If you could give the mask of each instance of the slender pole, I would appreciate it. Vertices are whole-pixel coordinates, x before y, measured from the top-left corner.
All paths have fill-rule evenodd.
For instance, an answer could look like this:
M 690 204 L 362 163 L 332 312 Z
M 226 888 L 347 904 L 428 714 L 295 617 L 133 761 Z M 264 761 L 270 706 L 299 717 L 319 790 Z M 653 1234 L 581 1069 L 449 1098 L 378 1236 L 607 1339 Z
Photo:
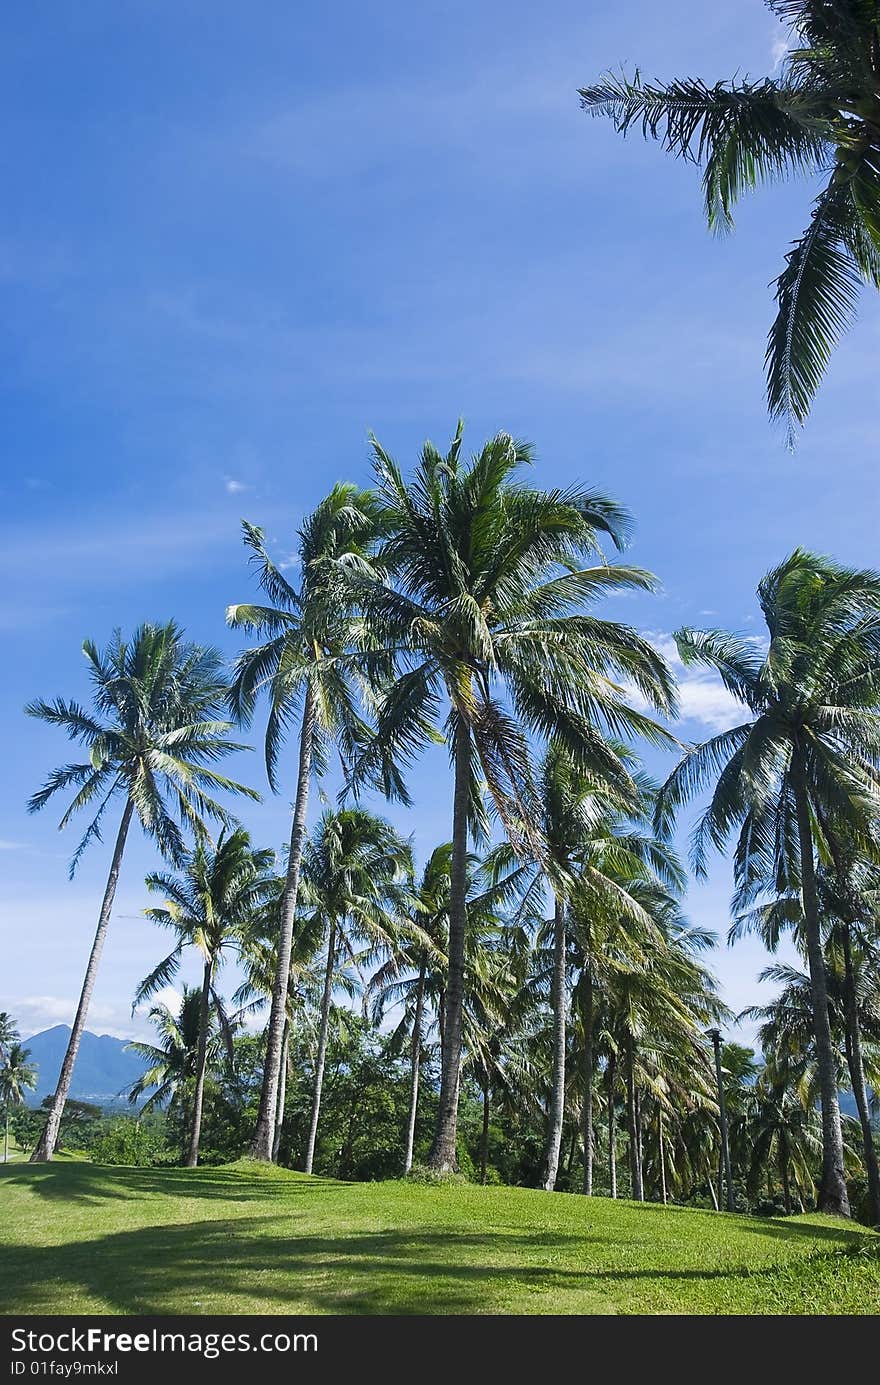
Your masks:
M 713 1042 L 718 1096 L 722 1151 L 722 1170 L 725 1189 L 725 1207 L 728 1212 L 735 1211 L 730 1155 L 728 1126 L 725 1097 L 722 1079 L 721 1056 L 721 1033 L 717 1028 L 709 1031 Z

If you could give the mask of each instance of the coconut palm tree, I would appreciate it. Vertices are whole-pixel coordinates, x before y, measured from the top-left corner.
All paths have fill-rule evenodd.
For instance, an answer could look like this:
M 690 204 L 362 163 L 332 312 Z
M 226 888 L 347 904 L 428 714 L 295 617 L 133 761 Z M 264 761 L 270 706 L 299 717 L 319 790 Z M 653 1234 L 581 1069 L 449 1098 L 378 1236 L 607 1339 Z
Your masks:
M 1 1011 L 0 1016 L 0 1062 L 4 1061 L 7 1053 L 11 1045 L 18 1042 L 20 1037 L 18 1027 L 9 1012 Z
M 199 987 L 190 988 L 184 985 L 180 1004 L 176 1013 L 165 1003 L 157 1003 L 149 1010 L 149 1019 L 157 1030 L 158 1044 L 131 1040 L 125 1048 L 137 1054 L 146 1062 L 145 1070 L 128 1091 L 128 1100 L 135 1105 L 147 1092 L 151 1093 L 141 1108 L 141 1114 L 169 1103 L 178 1103 L 181 1109 L 184 1134 L 180 1160 L 185 1163 L 191 1141 L 192 1119 L 191 1107 L 200 1055 L 202 1028 L 202 995 Z M 226 1036 L 218 1022 L 213 1001 L 209 1009 L 209 1023 L 206 1047 L 206 1066 L 209 1073 L 217 1066 L 227 1046 Z
M 631 588 L 652 589 L 654 579 L 638 568 L 608 565 L 598 548 L 603 535 L 622 548 L 630 524 L 624 511 L 599 493 L 579 488 L 545 491 L 526 486 L 519 475 L 532 450 L 501 432 L 468 463 L 462 457 L 461 424 L 445 457 L 429 442 L 410 481 L 374 438 L 374 465 L 387 540 L 379 555 L 389 580 L 351 579 L 365 627 L 376 647 L 396 653 L 398 674 L 378 703 L 375 737 L 353 764 L 352 782 L 369 772 L 383 781 L 386 792 L 407 799 L 398 766 L 412 762 L 444 707 L 454 777 L 449 951 L 438 1120 L 430 1161 L 438 1170 L 454 1167 L 461 1054 L 468 839 L 484 837 L 487 826 L 481 779 L 512 842 L 538 849 L 529 734 L 556 735 L 577 762 L 601 763 L 611 777 L 626 778 L 599 728 L 640 733 L 662 741 L 667 735 L 634 706 L 621 680 L 630 681 L 651 704 L 668 711 L 675 701 L 671 676 L 658 653 L 629 627 L 584 613 L 603 593 Z
M 200 1024 L 191 1127 L 186 1167 L 196 1167 L 198 1159 L 211 1003 L 221 1026 L 229 1032 L 224 1005 L 215 985 L 217 974 L 227 953 L 239 951 L 257 913 L 272 892 L 275 880 L 271 870 L 275 860 L 273 851 L 252 849 L 248 833 L 240 827 L 227 836 L 222 833 L 214 849 L 201 842 L 186 858 L 179 873 L 154 872 L 145 877 L 148 890 L 164 895 L 164 905 L 143 911 L 150 920 L 176 932 L 177 940 L 173 951 L 139 984 L 133 1005 L 141 1004 L 176 978 L 185 950 L 192 947 L 201 955 L 203 966 Z
M 335 739 L 350 749 L 364 731 L 357 710 L 357 670 L 348 657 L 353 637 L 353 617 L 347 589 L 340 580 L 340 564 L 367 570 L 376 529 L 375 507 L 371 494 L 341 483 L 323 500 L 299 530 L 295 559 L 298 584 L 291 582 L 266 551 L 263 531 L 244 521 L 243 537 L 270 605 L 240 604 L 227 608 L 227 623 L 268 637 L 265 642 L 239 655 L 230 695 L 233 713 L 242 724 L 250 723 L 260 692 L 268 693 L 269 713 L 265 737 L 265 760 L 271 787 L 278 790 L 278 761 L 287 732 L 298 723 L 298 765 L 272 999 L 267 1035 L 267 1046 L 257 1126 L 251 1153 L 256 1159 L 271 1160 L 282 1059 L 289 971 L 311 775 L 324 769 L 330 742 Z
M 831 1034 L 815 860 L 816 842 L 827 856 L 819 815 L 846 825 L 854 841 L 869 840 L 877 812 L 880 753 L 880 575 L 850 569 L 798 549 L 762 580 L 757 592 L 770 637 L 766 651 L 753 641 L 720 631 L 680 631 L 676 638 L 682 661 L 715 668 L 730 691 L 745 705 L 742 723 L 685 752 L 660 794 L 660 811 L 672 812 L 703 788 L 714 784 L 711 800 L 695 831 L 692 856 L 696 872 L 703 873 L 709 845 L 721 849 L 734 831 L 739 828 L 734 864 L 740 899 L 799 891 L 811 983 L 823 1131 L 822 1210 L 848 1214 L 837 1081 L 837 1063 Z
M 371 978 L 367 988 L 367 996 L 371 998 L 374 1023 L 380 1024 L 389 1005 L 401 1005 L 402 1014 L 392 1037 L 394 1045 L 409 1038 L 410 1058 L 410 1093 L 404 1141 L 403 1173 L 411 1172 L 428 1013 L 432 1000 L 443 992 L 447 965 L 446 952 L 452 843 L 444 843 L 433 850 L 427 861 L 418 884 L 413 883 L 414 917 L 419 932 L 400 934 L 389 957 Z
M 290 1043 L 295 1027 L 312 1035 L 323 986 L 323 967 L 319 962 L 325 929 L 323 920 L 314 914 L 307 919 L 300 908 L 295 923 L 288 976 L 288 986 L 272 1152 L 272 1160 L 277 1162 L 283 1129 L 290 1061 Z M 281 924 L 281 908 L 286 882 L 285 877 L 275 877 L 270 894 L 245 930 L 240 943 L 239 959 L 245 973 L 245 979 L 233 995 L 233 1002 L 241 1008 L 239 1014 L 256 1013 L 271 1003 L 277 967 L 278 941 Z
M 12 1106 L 23 1104 L 25 1091 L 35 1089 L 37 1077 L 36 1069 L 29 1061 L 30 1051 L 15 1040 L 8 1044 L 0 1065 L 0 1099 L 3 1103 L 5 1115 L 4 1150 L 4 1164 L 8 1163 L 9 1153 L 9 1131 L 10 1111 Z
M 386 821 L 358 807 L 324 813 L 307 845 L 303 862 L 302 903 L 307 919 L 322 920 L 326 933 L 326 958 L 315 1066 L 311 1117 L 303 1170 L 312 1173 L 319 1118 L 335 968 L 339 954 L 356 963 L 355 945 L 364 944 L 367 958 L 392 947 L 413 902 L 407 886 L 412 873 L 411 849 Z
M 771 416 L 785 420 L 791 445 L 796 424 L 805 421 L 835 345 L 854 319 L 861 284 L 880 287 L 880 34 L 876 0 L 765 0 L 769 8 L 789 25 L 791 42 L 777 76 L 754 81 L 745 78 L 708 85 L 698 78 L 655 83 L 612 73 L 580 91 L 581 105 L 592 114 L 608 116 L 621 134 L 634 127 L 662 142 L 667 152 L 704 166 L 703 187 L 708 225 L 721 233 L 733 225 L 732 209 L 742 193 L 766 182 L 783 181 L 795 174 L 826 179 L 814 203 L 809 227 L 787 253 L 785 267 L 776 282 L 777 315 L 770 331 L 766 355 L 767 391 Z
M 803 1197 L 811 1197 L 814 1189 L 814 1172 L 819 1163 L 822 1147 L 821 1128 L 816 1116 L 810 1088 L 803 1082 L 803 1070 L 797 1065 L 793 1070 L 783 1061 L 771 1061 L 764 1069 L 748 1095 L 742 1113 L 734 1118 L 734 1141 L 746 1150 L 746 1186 L 752 1196 L 758 1196 L 775 1169 L 779 1173 L 786 1215 L 793 1212 L 793 1195 L 797 1197 L 803 1211 Z
M 63 829 L 82 808 L 98 806 L 71 860 L 71 877 L 82 854 L 93 840 L 100 840 L 105 815 L 112 802 L 122 800 L 122 809 L 96 929 L 73 1026 L 45 1128 L 30 1161 L 48 1161 L 53 1153 L 103 949 L 129 829 L 134 817 L 168 860 L 179 864 L 185 857 L 184 828 L 204 837 L 207 817 L 228 824 L 231 815 L 214 795 L 219 792 L 259 799 L 257 792 L 219 774 L 210 766 L 229 753 L 247 748 L 229 739 L 230 723 L 219 718 L 227 691 L 219 652 L 186 641 L 180 627 L 173 621 L 163 625 L 143 624 L 127 642 L 119 631 L 104 652 L 88 640 L 83 644 L 93 690 L 91 710 L 72 700 L 34 701 L 26 709 L 28 714 L 64 730 L 68 738 L 88 748 L 88 760 L 56 769 L 29 802 L 29 812 L 41 810 L 59 791 L 77 789 L 58 826 Z
M 634 755 L 622 744 L 612 743 L 627 777 L 610 781 L 602 766 L 586 768 L 575 763 L 564 747 L 554 739 L 543 756 L 538 777 L 541 812 L 542 857 L 520 872 L 525 910 L 533 914 L 546 889 L 553 899 L 553 917 L 538 930 L 539 949 L 545 949 L 546 965 L 537 967 L 536 979 L 546 978 L 553 1024 L 553 1067 L 549 1092 L 543 1187 L 552 1192 L 557 1178 L 566 1105 L 566 1056 L 570 1045 L 570 973 L 577 971 L 576 991 L 583 1041 L 582 1130 L 585 1146 L 584 1192 L 591 1192 L 592 1166 L 594 989 L 613 935 L 639 954 L 639 935 L 655 926 L 633 887 L 681 890 L 685 874 L 670 847 L 649 830 L 656 787 L 637 768 Z M 510 848 L 502 847 L 493 855 L 496 861 L 510 860 Z
M 826 985 L 829 1001 L 829 1021 L 836 1050 L 845 1052 L 846 1072 L 839 1063 L 839 1078 L 852 1089 L 859 1117 L 872 1221 L 880 1221 L 880 1176 L 867 1083 L 877 1086 L 876 1051 L 880 1018 L 880 959 L 877 952 L 877 910 L 880 873 L 875 862 L 858 856 L 820 813 L 823 836 L 831 851 L 832 864 L 816 869 L 817 891 L 825 952 Z M 804 1051 L 812 1048 L 814 1028 L 809 978 L 790 968 L 769 968 L 762 977 L 780 982 L 785 989 L 771 1007 L 751 1007 L 747 1014 L 777 1026 L 785 1017 L 787 1041 Z M 791 929 L 796 946 L 806 956 L 803 916 L 799 891 L 794 889 L 756 907 L 745 907 L 735 918 L 731 931 L 732 940 L 748 931 L 756 932 L 770 952 L 776 952 L 783 931 Z M 751 891 L 745 891 L 747 906 Z

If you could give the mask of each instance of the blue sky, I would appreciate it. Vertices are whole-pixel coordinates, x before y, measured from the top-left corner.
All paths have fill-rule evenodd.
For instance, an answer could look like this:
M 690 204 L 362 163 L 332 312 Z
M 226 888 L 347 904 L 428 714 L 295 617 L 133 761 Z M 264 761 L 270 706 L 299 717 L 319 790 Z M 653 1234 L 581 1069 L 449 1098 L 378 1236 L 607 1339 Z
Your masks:
M 660 575 L 662 594 L 605 604 L 668 646 L 669 633 L 684 622 L 757 630 L 754 588 L 763 571 L 798 543 L 865 565 L 876 562 L 875 399 L 880 316 L 875 298 L 840 352 L 794 458 L 764 417 L 762 351 L 772 306 L 768 285 L 807 217 L 812 190 L 803 184 L 765 191 L 741 207 L 735 236 L 714 240 L 702 225 L 698 172 L 580 112 L 575 89 L 621 61 L 658 77 L 771 72 L 784 36 L 760 0 L 581 3 L 301 3 L 83 0 L 80 5 L 8 14 L 0 63 L 3 189 L 0 223 L 2 526 L 5 770 L 0 798 L 0 915 L 6 940 L 0 1004 L 19 1015 L 25 1032 L 71 1019 L 106 868 L 106 853 L 94 849 L 71 886 L 65 868 L 74 841 L 55 832 L 58 813 L 26 818 L 25 798 L 67 751 L 58 735 L 21 715 L 29 697 L 85 694 L 81 639 L 173 614 L 198 638 L 234 652 L 223 609 L 254 593 L 238 533 L 242 515 L 263 525 L 280 560 L 289 553 L 299 519 L 339 477 L 367 481 L 369 428 L 406 464 L 426 435 L 442 443 L 463 414 L 473 447 L 500 428 L 535 441 L 541 482 L 585 481 L 614 493 L 637 517 L 632 559 Z M 129 852 L 89 1028 L 129 1035 L 144 1026 L 128 1013 L 133 985 L 155 961 L 165 940 L 140 918 L 151 851 L 138 841 Z M 416 809 L 393 815 L 424 852 L 449 835 L 449 784 L 436 757 L 412 775 Z M 684 680 L 682 734 L 695 739 L 728 723 L 735 709 L 709 678 Z M 713 961 L 735 1009 L 756 998 L 762 950 L 748 942 Z M 723 861 L 689 899 L 693 918 L 724 933 L 730 872 Z M 257 842 L 281 845 L 289 806 L 283 796 L 244 816 Z M 237 771 L 265 788 L 256 754 Z

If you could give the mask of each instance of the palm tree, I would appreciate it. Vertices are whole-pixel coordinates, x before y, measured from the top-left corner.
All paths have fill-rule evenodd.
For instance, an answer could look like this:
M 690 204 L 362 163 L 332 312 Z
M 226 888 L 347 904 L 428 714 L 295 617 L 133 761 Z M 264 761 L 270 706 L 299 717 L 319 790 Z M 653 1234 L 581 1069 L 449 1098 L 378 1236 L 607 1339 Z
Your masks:
M 326 933 L 326 960 L 315 1065 L 311 1117 L 303 1170 L 312 1173 L 319 1118 L 335 968 L 340 952 L 355 963 L 354 943 L 366 943 L 367 955 L 391 948 L 413 899 L 406 886 L 412 872 L 411 849 L 384 820 L 360 808 L 325 812 L 317 826 L 303 856 L 303 910 L 315 920 L 322 919 Z
M 20 1036 L 17 1026 L 9 1012 L 1 1011 L 0 1016 L 0 1062 L 4 1061 L 7 1053 L 11 1045 L 19 1041 Z
M 557 735 L 576 761 L 602 764 L 611 777 L 625 777 L 597 725 L 665 739 L 665 733 L 633 706 L 616 678 L 629 680 L 655 706 L 668 711 L 675 701 L 671 676 L 657 652 L 630 628 L 583 613 L 603 592 L 653 587 L 653 579 L 641 569 L 608 565 L 599 551 L 600 535 L 622 548 L 630 524 L 624 511 L 599 493 L 582 489 L 544 491 L 525 486 L 516 474 L 531 460 L 531 448 L 501 433 L 468 463 L 463 461 L 461 424 L 445 457 L 429 442 L 409 483 L 386 451 L 373 439 L 374 463 L 387 541 L 379 553 L 388 581 L 351 578 L 366 630 L 376 648 L 396 653 L 399 675 L 378 702 L 375 737 L 353 764 L 352 782 L 368 772 L 383 780 L 386 792 L 408 800 L 397 766 L 412 762 L 444 705 L 454 778 L 449 950 L 438 1119 L 430 1163 L 441 1170 L 454 1168 L 461 1051 L 468 838 L 480 840 L 488 829 L 480 782 L 482 778 L 511 841 L 536 848 L 535 799 L 528 734 Z
M 200 988 L 190 988 L 184 985 L 180 1005 L 176 1015 L 166 1003 L 160 1003 L 150 1008 L 149 1017 L 157 1031 L 159 1042 L 155 1045 L 140 1041 L 131 1041 L 125 1046 L 145 1060 L 147 1067 L 128 1092 L 129 1101 L 134 1105 L 147 1092 L 152 1092 L 141 1108 L 141 1115 L 166 1103 L 178 1102 L 182 1108 L 184 1140 L 181 1158 L 185 1162 L 191 1142 L 192 1112 L 185 1109 L 194 1091 L 201 1050 L 203 1000 Z M 210 1008 L 205 1060 L 208 1071 L 216 1065 L 224 1049 L 226 1038 L 220 1026 L 213 1022 L 216 1013 L 213 1004 Z
M 77 791 L 58 825 L 62 830 L 79 810 L 97 802 L 97 809 L 72 858 L 70 876 L 91 840 L 100 840 L 104 816 L 112 801 L 122 798 L 123 805 L 97 925 L 72 1030 L 45 1129 L 30 1158 L 35 1163 L 52 1157 L 105 941 L 128 832 L 134 815 L 168 860 L 178 864 L 186 855 L 182 827 L 206 836 L 206 816 L 226 824 L 231 816 L 213 795 L 218 791 L 260 799 L 257 793 L 217 773 L 208 766 L 233 751 L 246 748 L 229 739 L 230 722 L 217 719 L 227 693 L 219 652 L 185 641 L 182 630 L 173 621 L 163 625 L 143 624 L 127 642 L 119 631 L 104 652 L 88 640 L 83 645 L 93 689 L 91 711 L 72 700 L 34 701 L 26 709 L 28 714 L 64 730 L 70 739 L 88 748 L 87 762 L 65 765 L 54 771 L 28 804 L 31 813 L 42 809 L 57 792 L 75 787 Z
M 311 1029 L 319 1007 L 323 984 L 323 966 L 318 965 L 324 932 L 324 921 L 316 916 L 306 919 L 301 908 L 296 919 L 288 975 L 288 986 L 272 1149 L 272 1160 L 277 1162 L 283 1129 L 290 1061 L 290 1042 L 294 1026 Z M 277 968 L 278 941 L 281 924 L 281 906 L 286 882 L 284 877 L 275 877 L 270 894 L 245 931 L 240 944 L 240 959 L 246 977 L 233 996 L 234 1003 L 242 1007 L 239 1013 L 255 1013 L 271 1002 Z
M 277 791 L 277 761 L 288 729 L 299 719 L 298 767 L 267 1039 L 267 1046 L 257 1126 L 251 1152 L 254 1158 L 271 1161 L 282 1058 L 289 971 L 311 775 L 325 766 L 329 739 L 336 738 L 351 747 L 363 732 L 357 712 L 356 669 L 348 659 L 353 631 L 351 604 L 340 580 L 339 563 L 366 567 L 375 534 L 375 508 L 370 494 L 340 483 L 312 513 L 299 531 L 297 553 L 299 585 L 295 587 L 268 555 L 262 531 L 246 521 L 243 525 L 244 542 L 251 550 L 261 586 L 272 605 L 239 604 L 227 608 L 227 623 L 268 636 L 266 642 L 239 655 L 230 696 L 234 714 L 241 723 L 250 722 L 260 692 L 268 690 L 269 710 L 265 740 L 266 767 L 271 787 Z
M 752 1088 L 741 1113 L 734 1121 L 734 1140 L 747 1150 L 746 1186 L 752 1196 L 758 1196 L 765 1182 L 771 1179 L 774 1166 L 779 1172 L 785 1212 L 790 1215 L 793 1210 L 793 1193 L 800 1199 L 811 1194 L 814 1187 L 813 1171 L 821 1155 L 822 1141 L 810 1090 L 804 1087 L 802 1070 L 796 1067 L 793 1071 L 785 1062 L 771 1061 L 765 1068 Z
M 592 114 L 608 116 L 623 135 L 633 126 L 662 143 L 675 156 L 704 165 L 703 188 L 709 228 L 722 232 L 733 226 L 732 209 L 742 193 L 768 181 L 784 181 L 794 173 L 809 177 L 819 173 L 827 179 L 814 203 L 809 228 L 791 247 L 776 285 L 777 316 L 770 331 L 766 355 L 767 391 L 771 417 L 785 419 L 791 446 L 796 423 L 804 423 L 835 344 L 854 319 L 861 283 L 880 287 L 880 35 L 876 0 L 766 0 L 768 7 L 790 25 L 791 45 L 777 77 L 751 81 L 745 78 L 709 85 L 695 78 L 658 84 L 611 73 L 579 92 L 582 106 Z
M 822 1210 L 848 1214 L 835 1057 L 831 1035 L 815 861 L 815 838 L 826 855 L 818 815 L 846 824 L 855 841 L 869 839 L 877 807 L 877 772 L 880 761 L 880 682 L 880 575 L 847 569 L 830 560 L 797 550 L 762 580 L 757 592 L 770 634 L 766 653 L 753 641 L 719 631 L 682 631 L 675 637 L 684 663 L 702 663 L 717 670 L 728 689 L 744 704 L 744 722 L 686 751 L 659 796 L 661 811 L 672 811 L 713 781 L 714 793 L 694 835 L 693 859 L 696 872 L 703 873 L 708 845 L 722 848 L 737 826 L 739 833 L 734 863 L 740 898 L 799 890 L 811 982 L 823 1129 Z
M 147 917 L 177 933 L 177 942 L 172 952 L 142 981 L 135 995 L 135 1007 L 169 984 L 178 973 L 184 950 L 191 946 L 200 953 L 203 963 L 200 1024 L 191 1128 L 186 1167 L 196 1167 L 198 1160 L 210 1011 L 212 1001 L 221 1026 L 229 1031 L 223 1002 L 215 988 L 216 976 L 227 952 L 239 950 L 258 910 L 272 892 L 274 855 L 271 850 L 252 850 L 247 832 L 240 827 L 227 836 L 222 833 L 214 850 L 200 842 L 185 860 L 179 873 L 153 872 L 145 878 L 149 891 L 165 895 L 163 906 L 144 910 Z
M 8 1044 L 0 1064 L 0 1101 L 4 1103 L 5 1117 L 4 1150 L 4 1164 L 8 1164 L 9 1146 L 9 1130 L 10 1110 L 13 1105 L 21 1105 L 24 1100 L 24 1091 L 35 1089 L 37 1077 L 36 1069 L 29 1061 L 30 1051 L 17 1042 L 13 1041 Z M 4 1014 L 3 1019 L 9 1018 Z
M 868 1079 L 877 1087 L 876 1049 L 880 1033 L 880 976 L 876 946 L 876 913 L 880 875 L 877 864 L 843 845 L 839 831 L 820 813 L 818 818 L 834 864 L 817 868 L 817 892 L 825 949 L 826 986 L 829 1000 L 829 1022 L 836 1049 L 845 1052 L 846 1067 L 860 1122 L 871 1220 L 880 1222 L 880 1177 L 868 1091 Z M 775 1044 L 783 1030 L 776 1028 L 785 1020 L 784 1031 L 789 1054 L 793 1044 L 804 1052 L 812 1049 L 814 1030 L 810 978 L 790 968 L 770 967 L 761 977 L 783 983 L 784 991 L 770 1007 L 750 1007 L 746 1013 L 771 1025 L 770 1041 Z M 735 918 L 730 935 L 733 940 L 747 931 L 756 931 L 769 951 L 776 952 L 783 931 L 791 928 L 796 946 L 805 955 L 804 924 L 799 891 L 794 889 L 756 907 L 744 907 Z M 846 1082 L 846 1074 L 839 1063 L 839 1080 Z M 864 854 L 866 845 L 861 843 L 858 852 Z M 751 891 L 744 891 L 747 906 Z
M 443 992 L 447 964 L 446 949 L 452 844 L 444 843 L 434 850 L 426 862 L 419 884 L 413 886 L 414 907 L 413 916 L 418 928 L 418 933 L 407 932 L 399 936 L 388 959 L 371 978 L 366 993 L 373 998 L 373 1020 L 380 1023 L 389 1004 L 402 1005 L 403 1013 L 392 1037 L 395 1044 L 408 1035 L 410 1046 L 410 1093 L 404 1141 L 403 1172 L 408 1175 L 412 1166 L 422 1064 L 424 1053 L 427 1012 L 432 1000 Z

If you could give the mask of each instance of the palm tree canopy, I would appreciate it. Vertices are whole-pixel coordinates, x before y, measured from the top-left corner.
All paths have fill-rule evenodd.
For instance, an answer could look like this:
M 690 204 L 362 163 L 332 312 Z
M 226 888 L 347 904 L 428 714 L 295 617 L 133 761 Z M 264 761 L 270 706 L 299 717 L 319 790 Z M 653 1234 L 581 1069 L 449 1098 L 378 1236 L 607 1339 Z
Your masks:
M 778 76 L 755 81 L 745 79 L 708 85 L 695 79 L 653 83 L 612 73 L 579 92 L 582 106 L 592 114 L 609 116 L 621 134 L 635 127 L 677 156 L 704 165 L 703 190 L 709 227 L 723 231 L 732 225 L 732 208 L 745 190 L 798 173 L 825 178 L 806 231 L 792 246 L 776 285 L 777 316 L 769 334 L 766 363 L 770 415 L 787 421 L 791 443 L 795 424 L 804 422 L 835 345 L 854 319 L 860 286 L 865 282 L 880 288 L 880 15 L 876 0 L 766 0 L 767 6 L 790 27 L 790 44 Z
M 203 837 L 206 816 L 225 824 L 232 818 L 215 796 L 218 792 L 241 794 L 258 801 L 258 793 L 220 774 L 210 766 L 231 752 L 250 748 L 229 739 L 230 722 L 218 718 L 225 704 L 226 684 L 218 651 L 186 641 L 179 626 L 173 621 L 163 625 L 144 624 L 126 641 L 119 630 L 103 652 L 87 639 L 83 646 L 93 690 L 91 709 L 69 699 L 37 700 L 25 707 L 28 714 L 60 728 L 89 751 L 87 762 L 68 764 L 54 771 L 28 804 L 30 812 L 41 810 L 58 791 L 77 789 L 58 826 L 63 829 L 78 811 L 97 802 L 97 809 L 72 858 L 71 875 L 91 839 L 100 840 L 103 816 L 114 796 L 125 795 L 131 802 L 145 832 L 154 838 L 163 854 L 175 863 L 183 862 L 186 853 L 181 824 Z
M 304 854 L 301 905 L 308 927 L 310 918 L 336 928 L 338 941 L 354 962 L 353 943 L 364 943 L 368 954 L 389 946 L 399 931 L 412 928 L 413 898 L 411 890 L 412 858 L 410 845 L 383 819 L 359 807 L 326 811 L 313 831 Z
M 876 811 L 880 746 L 880 574 L 841 567 L 830 559 L 797 550 L 764 578 L 757 592 L 770 637 L 767 645 L 720 631 L 681 630 L 675 637 L 684 663 L 701 663 L 716 670 L 730 692 L 743 704 L 743 722 L 686 751 L 661 790 L 658 811 L 672 813 L 706 787 L 713 786 L 711 801 L 696 825 L 692 843 L 692 861 L 698 873 L 704 872 L 708 845 L 722 849 L 734 829 L 740 829 L 734 861 L 740 907 L 766 889 L 783 896 L 798 888 L 794 787 L 795 748 L 813 808 L 847 824 L 856 840 L 870 838 Z M 822 846 L 821 825 L 816 818 L 816 835 Z
M 222 833 L 214 849 L 201 841 L 186 858 L 179 873 L 153 872 L 146 877 L 146 888 L 165 897 L 162 905 L 144 910 L 146 917 L 178 934 L 174 951 L 153 969 L 136 990 L 135 1007 L 172 982 L 178 972 L 184 948 L 193 946 L 215 970 L 226 950 L 242 947 L 259 913 L 277 888 L 272 868 L 276 857 L 270 849 L 252 849 L 248 833 L 241 827 L 228 834 Z
M 395 659 L 397 676 L 379 703 L 375 737 L 354 764 L 353 784 L 370 771 L 379 777 L 387 795 L 409 802 L 399 767 L 409 765 L 431 734 L 446 699 L 450 745 L 459 722 L 467 728 L 474 747 L 470 823 L 478 836 L 487 829 L 479 782 L 482 775 L 506 829 L 518 840 L 534 814 L 528 734 L 556 735 L 576 760 L 602 757 L 618 776 L 621 764 L 605 747 L 599 727 L 668 743 L 668 734 L 632 704 L 630 685 L 656 709 L 669 713 L 676 706 L 673 680 L 660 654 L 629 627 L 585 613 L 604 592 L 654 588 L 654 578 L 639 568 L 607 563 L 599 545 L 603 538 L 622 549 L 631 530 L 628 513 L 600 493 L 580 488 L 544 491 L 525 485 L 519 474 L 532 458 L 532 448 L 501 432 L 468 462 L 462 456 L 462 424 L 445 456 L 428 442 L 409 482 L 383 447 L 373 438 L 374 465 L 386 539 L 378 558 L 387 581 L 352 573 L 350 579 L 370 639 Z
M 150 1008 L 149 1017 L 157 1032 L 158 1044 L 130 1041 L 125 1048 L 138 1054 L 147 1064 L 141 1076 L 128 1090 L 128 1099 L 133 1105 L 147 1092 L 152 1092 L 141 1109 L 145 1112 L 171 1099 L 189 1082 L 194 1081 L 198 1054 L 201 1001 L 201 989 L 184 986 L 180 1005 L 176 1014 L 167 1004 L 161 1003 Z M 224 1037 L 216 1023 L 212 1006 L 212 1021 L 207 1043 L 207 1059 L 209 1067 L 217 1062 L 223 1049 Z
M 25 1091 L 35 1089 L 37 1080 L 37 1069 L 29 1060 L 31 1051 L 18 1042 L 14 1042 L 9 1045 L 0 1068 L 0 1102 L 7 1106 L 23 1104 Z
M 326 763 L 332 738 L 351 754 L 366 732 L 357 706 L 365 691 L 358 664 L 350 658 L 354 627 L 348 588 L 340 576 L 345 568 L 364 574 L 373 572 L 371 558 L 378 533 L 379 513 L 373 493 L 342 482 L 315 509 L 299 531 L 295 560 L 299 583 L 295 585 L 267 552 L 263 530 L 245 521 L 242 532 L 262 588 L 271 604 L 238 603 L 227 608 L 227 623 L 269 637 L 261 644 L 244 651 L 237 660 L 229 699 L 233 714 L 241 724 L 250 723 L 260 692 L 268 693 L 269 711 L 265 736 L 265 761 L 270 784 L 277 791 L 277 762 L 286 734 L 295 723 L 307 686 L 314 691 L 317 712 L 312 750 L 313 762 L 319 772 Z

